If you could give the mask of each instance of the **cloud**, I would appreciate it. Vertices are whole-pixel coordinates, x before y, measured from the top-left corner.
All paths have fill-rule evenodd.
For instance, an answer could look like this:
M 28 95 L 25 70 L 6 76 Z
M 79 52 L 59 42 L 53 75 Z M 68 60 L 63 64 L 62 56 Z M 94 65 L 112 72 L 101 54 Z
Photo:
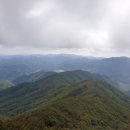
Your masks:
M 41 53 L 45 52 L 48 53 L 52 52 L 57 53 L 61 52 L 74 53 L 78 52 L 80 54 L 105 56 L 118 55 L 125 55 L 129 56 L 130 42 L 129 34 L 130 34 L 130 0 L 111 0 L 107 1 L 101 0 L 43 0 L 20 0 L 22 1 L 14 0 L 0 0 L 0 49 L 1 53 L 21 53 Z

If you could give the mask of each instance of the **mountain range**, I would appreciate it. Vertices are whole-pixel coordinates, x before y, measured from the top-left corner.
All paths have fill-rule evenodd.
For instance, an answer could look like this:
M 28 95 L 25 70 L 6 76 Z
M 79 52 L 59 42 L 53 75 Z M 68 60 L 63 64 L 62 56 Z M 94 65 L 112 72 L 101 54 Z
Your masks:
M 38 80 L 38 81 L 33 82 L 29 83 L 23 83 L 0 92 L 0 114 L 9 115 L 15 115 L 24 111 L 26 111 L 31 108 L 41 104 L 46 103 L 49 101 L 53 100 L 60 96 L 63 90 L 67 88 L 69 85 L 83 80 L 90 79 L 104 80 L 109 81 L 107 78 L 98 74 L 93 74 L 86 71 L 77 70 L 75 71 L 69 71 L 53 74 L 51 75 Z
M 129 130 L 130 128 L 130 96 L 129 98 L 130 90 L 129 83 L 130 71 L 129 67 L 130 63 L 130 59 L 126 57 L 99 58 L 78 56 L 74 55 L 32 55 L 30 56 L 0 56 L 0 130 Z
M 130 68 L 129 70 L 130 62 L 130 58 L 126 57 L 120 57 L 102 58 L 98 58 L 81 56 L 73 55 L 62 54 L 60 55 L 39 55 L 17 56 L 1 56 L 0 59 L 0 80 L 8 80 L 14 84 L 16 83 L 17 85 L 17 81 L 22 79 L 22 77 L 24 82 L 24 79 L 28 78 L 28 75 L 35 73 L 40 71 L 44 72 L 43 71 L 59 72 L 64 71 L 70 70 L 68 71 L 74 70 L 78 70 L 78 69 L 96 73 L 107 76 L 112 80 L 117 83 L 118 88 L 124 92 L 128 94 L 130 94 L 126 91 L 130 91 L 130 86 L 129 88 L 130 80 Z

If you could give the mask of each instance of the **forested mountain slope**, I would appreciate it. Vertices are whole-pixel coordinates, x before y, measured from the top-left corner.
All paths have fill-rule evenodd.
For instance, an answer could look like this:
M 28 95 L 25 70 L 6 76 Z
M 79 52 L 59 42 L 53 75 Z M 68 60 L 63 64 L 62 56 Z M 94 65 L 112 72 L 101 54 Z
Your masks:
M 19 116 L 17 116 L 13 118 L 4 125 L 5 128 L 2 130 L 44 130 L 97 130 L 123 130 L 126 125 L 128 124 L 129 116 L 129 101 L 127 97 L 122 93 L 107 83 L 103 81 L 95 80 L 86 80 L 72 85 L 67 88 L 63 93 L 62 97 L 57 99 L 57 100 L 49 103 L 48 105 L 40 107 L 36 109 Z
M 109 81 L 109 80 L 107 77 L 96 74 L 93 74 L 86 71 L 77 70 L 75 71 L 68 71 L 60 73 L 54 74 L 45 78 L 39 80 L 35 82 L 29 83 L 24 83 L 19 85 L 0 92 L 0 114 L 7 115 L 15 115 L 17 114 L 38 106 L 38 105 L 47 103 L 49 101 L 53 100 L 57 98 L 61 95 L 61 93 L 67 86 L 80 81 L 88 79 L 104 80 Z

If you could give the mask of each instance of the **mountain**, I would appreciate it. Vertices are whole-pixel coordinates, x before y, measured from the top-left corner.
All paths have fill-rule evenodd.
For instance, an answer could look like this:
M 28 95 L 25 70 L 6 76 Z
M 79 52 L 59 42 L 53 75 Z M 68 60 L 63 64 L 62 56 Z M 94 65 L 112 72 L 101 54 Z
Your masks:
M 4 129 L 3 130 L 41 130 L 45 129 L 46 130 L 123 130 L 124 126 L 126 126 L 130 117 L 128 113 L 130 112 L 130 103 L 127 97 L 121 92 L 109 84 L 103 81 L 95 80 L 86 80 L 71 85 L 66 88 L 65 90 L 61 92 L 62 94 L 63 95 L 56 100 L 51 102 L 45 106 L 42 106 L 38 108 L 25 113 L 21 115 L 15 117 L 11 119 L 4 125 Z
M 56 71 L 58 72 L 70 70 L 76 70 L 80 69 L 90 71 L 88 72 L 93 72 L 108 76 L 109 78 L 115 82 L 117 82 L 117 86 L 124 92 L 129 93 L 126 91 L 130 91 L 130 86 L 129 88 L 130 80 L 130 58 L 126 57 L 121 57 L 101 58 L 87 57 L 83 56 L 73 55 L 60 54 L 58 55 L 28 55 L 4 56 L 0 56 L 0 79 L 5 80 L 10 80 L 11 82 L 18 78 L 19 77 L 32 74 L 33 73 L 43 70 L 44 71 Z
M 12 116 L 23 112 L 35 107 L 39 106 L 40 104 L 44 104 L 48 103 L 48 102 L 56 99 L 60 96 L 61 96 L 62 91 L 68 86 L 74 83 L 84 80 L 89 79 L 104 80 L 109 81 L 109 79 L 107 77 L 92 73 L 87 72 L 87 71 L 76 70 L 74 71 L 68 71 L 54 74 L 47 77 L 39 80 L 35 82 L 29 83 L 24 83 L 10 88 L 1 92 L 0 93 L 0 114 L 3 115 L 7 115 Z
M 3 63 L 1 64 L 0 65 L 0 79 L 3 80 L 8 80 L 12 81 L 13 80 L 19 76 L 21 76 L 27 73 L 30 73 L 31 71 L 29 67 L 21 63 L 13 63 L 15 64 L 8 63 L 4 63 L 6 64 Z
M 130 81 L 130 58 L 124 57 L 115 57 L 111 58 L 108 58 L 102 59 L 97 62 L 94 63 L 90 65 L 94 72 L 106 75 L 107 76 L 114 81 L 117 82 L 120 89 L 127 92 L 129 89 L 130 91 L 130 85 L 129 87 Z
M 45 78 L 56 73 L 57 72 L 50 72 L 41 71 L 33 73 L 26 75 L 28 74 L 24 75 L 23 75 L 19 77 L 18 77 L 12 81 L 16 84 L 18 84 L 26 82 L 33 82 L 38 80 L 41 79 Z
M 86 67 L 87 63 L 97 59 L 87 57 L 72 55 L 61 54 L 59 55 L 23 55 L 5 56 L 0 56 L 0 79 L 13 80 L 20 76 L 32 73 L 43 70 L 46 71 L 64 70 L 71 70 L 78 69 Z

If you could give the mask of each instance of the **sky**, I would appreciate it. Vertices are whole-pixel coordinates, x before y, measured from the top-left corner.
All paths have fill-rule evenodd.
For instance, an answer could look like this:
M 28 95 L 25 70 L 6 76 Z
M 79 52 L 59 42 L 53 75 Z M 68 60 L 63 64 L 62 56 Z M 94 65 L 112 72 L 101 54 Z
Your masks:
M 91 56 L 109 57 L 114 56 L 130 56 L 130 0 L 0 0 L 0 54 L 55 54 L 64 53 L 77 54 Z

